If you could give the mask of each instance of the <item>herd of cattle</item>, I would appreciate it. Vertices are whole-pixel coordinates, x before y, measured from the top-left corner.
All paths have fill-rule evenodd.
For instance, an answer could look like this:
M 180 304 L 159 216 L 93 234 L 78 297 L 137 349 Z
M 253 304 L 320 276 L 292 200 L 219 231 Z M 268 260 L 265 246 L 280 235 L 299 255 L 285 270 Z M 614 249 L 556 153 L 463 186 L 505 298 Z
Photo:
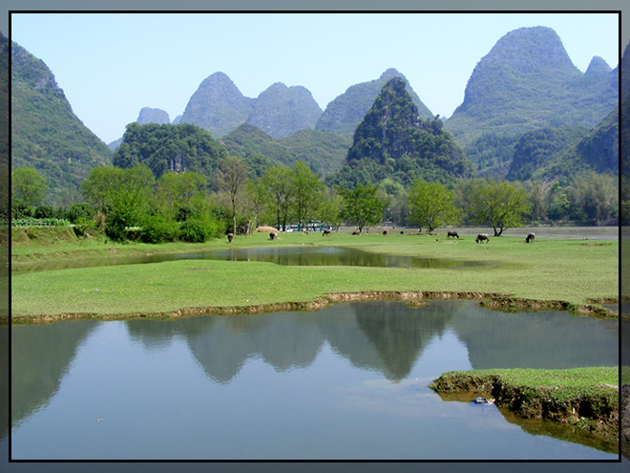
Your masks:
M 490 239 L 488 234 L 484 233 L 479 233 L 474 241 L 477 243 L 483 242 L 488 243 Z M 534 242 L 536 234 L 532 232 L 527 235 L 525 241 L 527 243 Z M 455 238 L 459 239 L 459 234 L 455 231 L 447 231 L 447 238 Z M 269 233 L 269 240 L 276 240 L 278 236 L 278 232 L 273 231 Z M 331 236 L 331 229 L 325 229 L 322 233 L 323 236 Z M 227 233 L 228 242 L 230 243 L 233 241 L 234 235 L 233 233 Z M 357 229 L 358 230 L 353 231 L 351 235 L 360 235 L 361 231 Z M 384 235 L 388 235 L 388 230 L 385 230 L 381 233 Z M 405 233 L 402 230 L 400 233 L 401 234 Z M 303 231 L 303 233 L 308 233 L 307 231 Z

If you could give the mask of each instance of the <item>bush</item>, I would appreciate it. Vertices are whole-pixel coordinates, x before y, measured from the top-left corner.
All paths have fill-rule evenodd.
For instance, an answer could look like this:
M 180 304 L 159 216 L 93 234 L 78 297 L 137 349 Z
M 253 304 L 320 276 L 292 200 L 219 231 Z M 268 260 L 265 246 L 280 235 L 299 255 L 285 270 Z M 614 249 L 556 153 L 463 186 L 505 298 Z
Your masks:
M 54 211 L 52 207 L 48 205 L 41 205 L 36 208 L 33 217 L 39 219 L 44 219 L 53 218 L 54 216 Z
M 210 232 L 202 222 L 198 220 L 187 220 L 181 224 L 179 231 L 179 239 L 186 242 L 195 243 L 202 243 L 208 240 L 210 235 Z
M 73 223 L 77 223 L 78 219 L 82 218 L 85 219 L 90 219 L 94 217 L 96 212 L 94 208 L 88 203 L 75 203 L 68 209 L 67 214 L 67 218 Z
M 29 218 L 33 217 L 33 208 L 21 201 L 13 201 L 12 210 L 12 219 L 20 219 Z
M 140 238 L 142 242 L 149 243 L 160 243 L 172 241 L 176 238 L 178 230 L 178 226 L 176 222 L 172 220 L 168 220 L 162 216 L 156 215 L 154 216 L 148 216 L 143 223 Z

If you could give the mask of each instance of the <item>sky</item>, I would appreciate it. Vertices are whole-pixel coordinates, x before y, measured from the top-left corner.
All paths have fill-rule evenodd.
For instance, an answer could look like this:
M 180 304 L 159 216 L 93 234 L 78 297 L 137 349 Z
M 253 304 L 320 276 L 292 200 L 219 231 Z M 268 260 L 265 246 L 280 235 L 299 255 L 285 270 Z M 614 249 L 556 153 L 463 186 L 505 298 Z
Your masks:
M 363 13 L 131 13 L 56 13 L 11 13 L 10 18 L 10 38 L 47 64 L 80 120 L 106 144 L 121 137 L 127 124 L 136 120 L 142 107 L 160 108 L 168 113 L 171 120 L 182 114 L 190 98 L 205 78 L 218 71 L 226 73 L 245 96 L 254 98 L 274 83 L 306 87 L 323 111 L 327 104 L 355 84 L 376 79 L 388 68 L 395 68 L 406 77 L 414 91 L 433 113 L 447 118 L 463 100 L 466 84 L 475 66 L 506 33 L 522 27 L 546 26 L 555 30 L 576 67 L 584 72 L 594 56 L 600 56 L 613 68 L 619 64 L 618 16 L 613 13 Z

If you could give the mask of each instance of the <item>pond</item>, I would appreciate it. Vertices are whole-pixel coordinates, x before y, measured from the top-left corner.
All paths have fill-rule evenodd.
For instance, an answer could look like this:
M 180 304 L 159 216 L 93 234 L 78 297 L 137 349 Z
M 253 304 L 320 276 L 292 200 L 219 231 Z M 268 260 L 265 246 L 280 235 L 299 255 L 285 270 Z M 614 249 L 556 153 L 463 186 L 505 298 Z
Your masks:
M 167 321 L 144 320 L 110 321 L 78 320 L 39 326 L 12 327 L 11 459 L 207 459 L 353 459 L 357 460 L 530 459 L 617 459 L 615 447 L 562 426 L 540 421 L 524 423 L 493 406 L 444 400 L 428 387 L 443 371 L 494 368 L 567 368 L 618 364 L 618 321 L 577 317 L 564 312 L 508 314 L 482 309 L 471 301 L 431 301 L 427 307 L 413 309 L 400 302 L 343 303 L 315 312 L 199 317 Z
M 243 248 L 172 254 L 161 254 L 137 256 L 127 256 L 92 259 L 88 260 L 72 260 L 56 261 L 13 266 L 13 272 L 19 272 L 51 270 L 112 265 L 137 264 L 147 264 L 168 261 L 187 259 L 267 262 L 283 265 L 302 266 L 352 266 L 375 267 L 432 268 L 447 268 L 456 269 L 477 268 L 490 265 L 491 263 L 475 261 L 460 261 L 444 259 L 423 257 L 400 256 L 366 252 L 358 249 L 349 248 L 306 246 L 299 247 Z

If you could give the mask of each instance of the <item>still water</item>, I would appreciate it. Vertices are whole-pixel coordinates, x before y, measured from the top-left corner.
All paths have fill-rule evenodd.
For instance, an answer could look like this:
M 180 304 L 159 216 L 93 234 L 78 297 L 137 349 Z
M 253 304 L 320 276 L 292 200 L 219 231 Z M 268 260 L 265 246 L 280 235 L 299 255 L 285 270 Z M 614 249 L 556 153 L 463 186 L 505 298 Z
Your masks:
M 490 265 L 490 263 L 475 261 L 462 261 L 424 257 L 402 256 L 372 253 L 352 248 L 322 247 L 311 246 L 298 246 L 300 247 L 244 248 L 237 248 L 186 253 L 112 257 L 83 260 L 67 260 L 39 263 L 30 263 L 26 265 L 14 265 L 11 271 L 16 272 L 55 270 L 82 267 L 107 266 L 130 264 L 147 264 L 186 259 L 236 261 L 250 261 L 265 262 L 289 266 L 339 266 L 425 268 L 449 268 L 453 269 L 476 268 Z
M 12 328 L 11 459 L 392 459 L 617 459 L 614 447 L 541 421 L 521 423 L 491 406 L 442 399 L 427 386 L 444 371 L 493 368 L 564 368 L 618 364 L 618 322 L 579 317 L 562 312 L 507 314 L 482 309 L 470 301 L 432 301 L 427 307 L 412 309 L 399 302 L 344 303 L 315 312 L 187 318 L 178 320 L 70 321 L 41 326 L 16 326 Z

